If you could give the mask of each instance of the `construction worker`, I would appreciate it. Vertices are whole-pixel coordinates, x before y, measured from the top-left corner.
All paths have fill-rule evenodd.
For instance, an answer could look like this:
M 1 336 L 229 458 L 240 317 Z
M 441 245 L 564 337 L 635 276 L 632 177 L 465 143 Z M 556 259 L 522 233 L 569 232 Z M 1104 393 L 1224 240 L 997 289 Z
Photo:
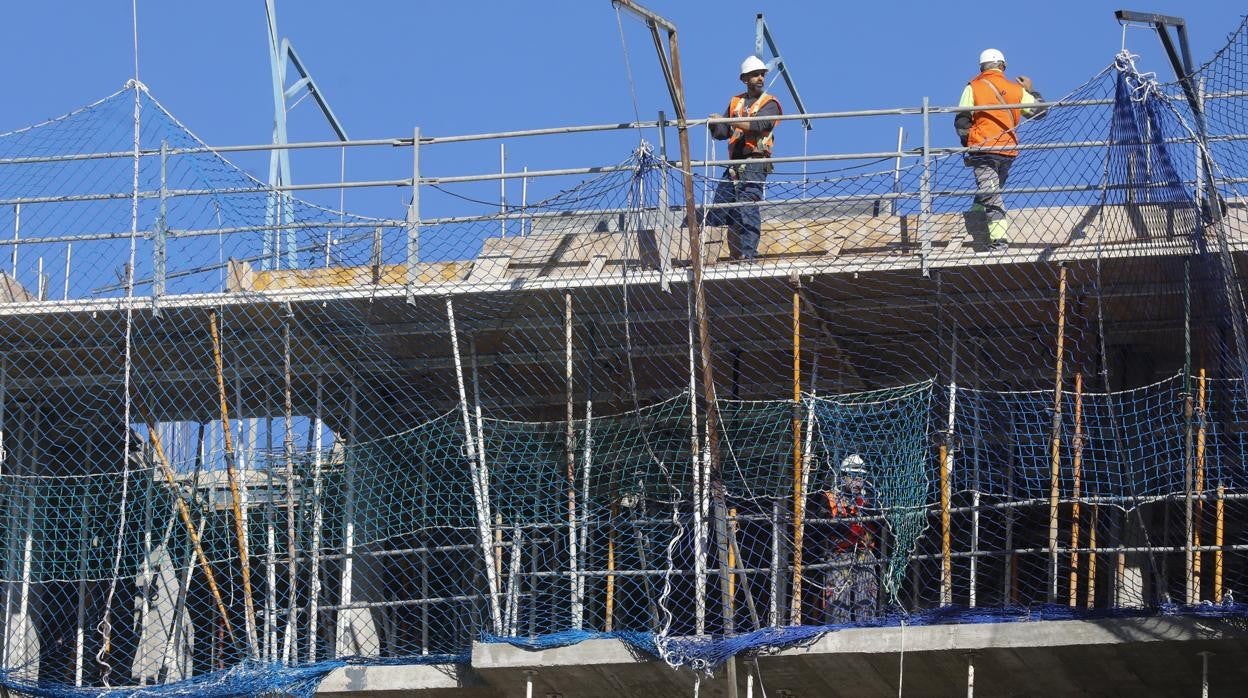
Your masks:
M 842 460 L 839 470 L 840 481 L 838 490 L 824 492 L 833 524 L 833 534 L 828 543 L 827 567 L 823 595 L 825 622 L 831 624 L 846 624 L 870 619 L 875 616 L 878 592 L 878 585 L 876 576 L 875 539 L 870 525 L 861 520 L 869 503 L 865 462 L 859 454 L 851 454 Z
M 708 124 L 712 137 L 717 140 L 728 140 L 729 159 L 740 162 L 727 167 L 715 193 L 714 203 L 758 202 L 762 199 L 765 180 L 773 168 L 770 163 L 752 163 L 751 159 L 772 157 L 774 120 L 760 120 Z M 748 56 L 740 66 L 740 80 L 746 85 L 746 91 L 733 97 L 724 114 L 712 114 L 711 119 L 780 116 L 782 111 L 779 100 L 764 91 L 765 77 L 768 71 L 766 64 L 756 56 Z M 758 205 L 730 208 L 712 208 L 707 218 L 708 226 L 728 226 L 730 255 L 733 259 L 754 260 L 757 256 L 760 235 L 761 219 Z
M 987 220 L 989 249 L 999 250 L 1008 248 L 1008 220 L 1001 190 L 1006 184 L 1010 168 L 1019 152 L 1010 148 L 1018 145 L 1017 128 L 1024 118 L 1042 118 L 1045 110 L 1025 108 L 959 112 L 955 120 L 955 127 L 964 148 L 1001 148 L 979 152 L 971 151 L 966 154 L 964 164 L 972 169 L 979 190 L 971 212 L 983 212 Z M 981 52 L 979 59 L 980 74 L 968 82 L 959 101 L 959 107 L 985 106 L 1003 104 L 1027 105 L 1042 101 L 1040 94 L 1035 90 L 1029 77 L 1021 76 L 1011 82 L 1005 75 L 1006 62 L 1002 51 L 990 48 Z

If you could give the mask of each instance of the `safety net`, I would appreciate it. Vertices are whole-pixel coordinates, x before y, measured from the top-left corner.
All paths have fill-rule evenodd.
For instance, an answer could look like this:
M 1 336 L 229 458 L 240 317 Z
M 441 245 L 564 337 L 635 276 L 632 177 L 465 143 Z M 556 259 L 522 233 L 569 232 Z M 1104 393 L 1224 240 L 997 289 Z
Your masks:
M 846 627 L 1172 613 L 1242 615 L 1248 446 L 1248 342 L 1244 309 L 1248 105 L 1241 87 L 1248 36 L 1243 26 L 1188 84 L 1161 84 L 1124 53 L 1078 89 L 1007 118 L 1018 141 L 994 187 L 975 180 L 986 153 L 951 146 L 863 156 L 789 158 L 748 173 L 697 127 L 704 160 L 686 164 L 666 146 L 674 125 L 641 128 L 613 164 L 527 174 L 518 204 L 490 200 L 498 179 L 455 174 L 456 150 L 483 139 L 425 136 L 386 144 L 417 151 L 417 171 L 371 184 L 401 190 L 407 208 L 389 219 L 343 213 L 321 193 L 266 185 L 197 139 L 138 82 L 79 111 L 0 137 L 0 241 L 11 253 L 0 272 L 0 591 L 4 596 L 0 686 L 30 696 L 310 694 L 324 675 L 345 664 L 468 663 L 474 641 L 539 648 L 610 636 L 673 665 L 712 666 L 736 654 L 789 646 Z M 954 106 L 899 112 L 952 139 Z M 778 154 L 798 140 L 800 120 L 776 126 Z

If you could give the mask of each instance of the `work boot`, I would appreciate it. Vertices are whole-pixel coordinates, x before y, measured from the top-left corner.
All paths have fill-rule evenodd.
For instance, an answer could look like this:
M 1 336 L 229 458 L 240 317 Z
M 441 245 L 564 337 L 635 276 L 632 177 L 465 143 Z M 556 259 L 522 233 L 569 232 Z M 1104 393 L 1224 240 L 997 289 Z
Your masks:
M 1007 249 L 1009 244 L 1008 237 L 1009 219 L 988 220 L 988 235 L 989 249 L 996 250 Z

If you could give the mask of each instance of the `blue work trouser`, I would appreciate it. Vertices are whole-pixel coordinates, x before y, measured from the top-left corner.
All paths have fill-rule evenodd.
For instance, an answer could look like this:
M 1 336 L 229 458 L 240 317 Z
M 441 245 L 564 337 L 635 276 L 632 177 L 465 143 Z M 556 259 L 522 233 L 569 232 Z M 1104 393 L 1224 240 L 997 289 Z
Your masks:
M 979 193 L 975 197 L 975 202 L 984 208 L 986 219 L 990 221 L 1001 220 L 1007 216 L 1003 195 L 998 191 L 989 191 L 1003 189 L 1006 184 L 1010 168 L 1015 158 L 994 153 L 979 153 L 972 155 L 967 155 L 964 160 L 965 165 L 972 168 Z
M 749 259 L 757 258 L 761 224 L 761 216 L 757 204 L 739 207 L 711 209 L 706 220 L 708 225 L 729 227 L 738 238 L 737 245 L 730 244 L 734 257 Z M 723 178 L 718 184 L 713 200 L 714 204 L 727 203 L 757 202 L 762 200 L 765 182 L 771 167 L 766 163 L 746 163 L 726 168 Z

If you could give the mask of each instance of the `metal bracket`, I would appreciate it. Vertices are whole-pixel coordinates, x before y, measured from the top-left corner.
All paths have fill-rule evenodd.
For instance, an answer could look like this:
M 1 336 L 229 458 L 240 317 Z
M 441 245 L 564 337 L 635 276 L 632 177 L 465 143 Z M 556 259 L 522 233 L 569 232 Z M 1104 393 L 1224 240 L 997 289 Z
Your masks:
M 1155 29 L 1195 118 L 1198 136 L 1202 144 L 1208 144 L 1207 127 L 1203 111 L 1203 101 L 1193 78 L 1195 70 L 1190 49 L 1185 20 L 1180 17 L 1124 10 L 1117 10 L 1114 17 L 1121 23 L 1148 24 Z M 1223 203 L 1214 186 L 1207 186 L 1203 203 L 1212 219 L 1220 220 Z M 1212 182 L 1212 168 L 1206 154 L 1202 151 L 1201 158 L 1206 175 Z M 1169 31 L 1170 26 L 1174 28 L 1178 44 L 1177 49 Z
M 762 57 L 766 46 L 772 58 L 766 62 L 769 70 L 778 70 L 781 75 L 799 113 L 806 113 L 806 109 L 797 89 L 787 64 L 779 52 L 774 38 L 771 33 L 762 13 L 757 13 L 756 18 L 755 47 L 755 55 Z M 809 119 L 803 119 L 802 122 L 808 131 L 814 127 Z
M 332 110 L 319 87 L 288 39 L 279 40 L 276 21 L 275 0 L 265 0 L 266 16 L 269 34 L 270 60 L 274 106 L 273 144 L 279 146 L 287 145 L 287 116 L 290 106 L 289 101 L 305 89 L 317 104 L 329 125 L 341 142 L 349 140 L 344 128 Z M 295 231 L 279 229 L 294 220 L 289 207 L 290 196 L 278 190 L 292 182 L 288 149 L 270 150 L 270 168 L 268 182 L 273 189 L 266 203 L 266 224 L 275 226 L 274 230 L 265 234 L 261 269 L 283 266 L 283 257 L 287 267 L 297 267 L 297 244 Z M 286 87 L 287 66 L 293 66 L 300 77 L 293 85 Z

